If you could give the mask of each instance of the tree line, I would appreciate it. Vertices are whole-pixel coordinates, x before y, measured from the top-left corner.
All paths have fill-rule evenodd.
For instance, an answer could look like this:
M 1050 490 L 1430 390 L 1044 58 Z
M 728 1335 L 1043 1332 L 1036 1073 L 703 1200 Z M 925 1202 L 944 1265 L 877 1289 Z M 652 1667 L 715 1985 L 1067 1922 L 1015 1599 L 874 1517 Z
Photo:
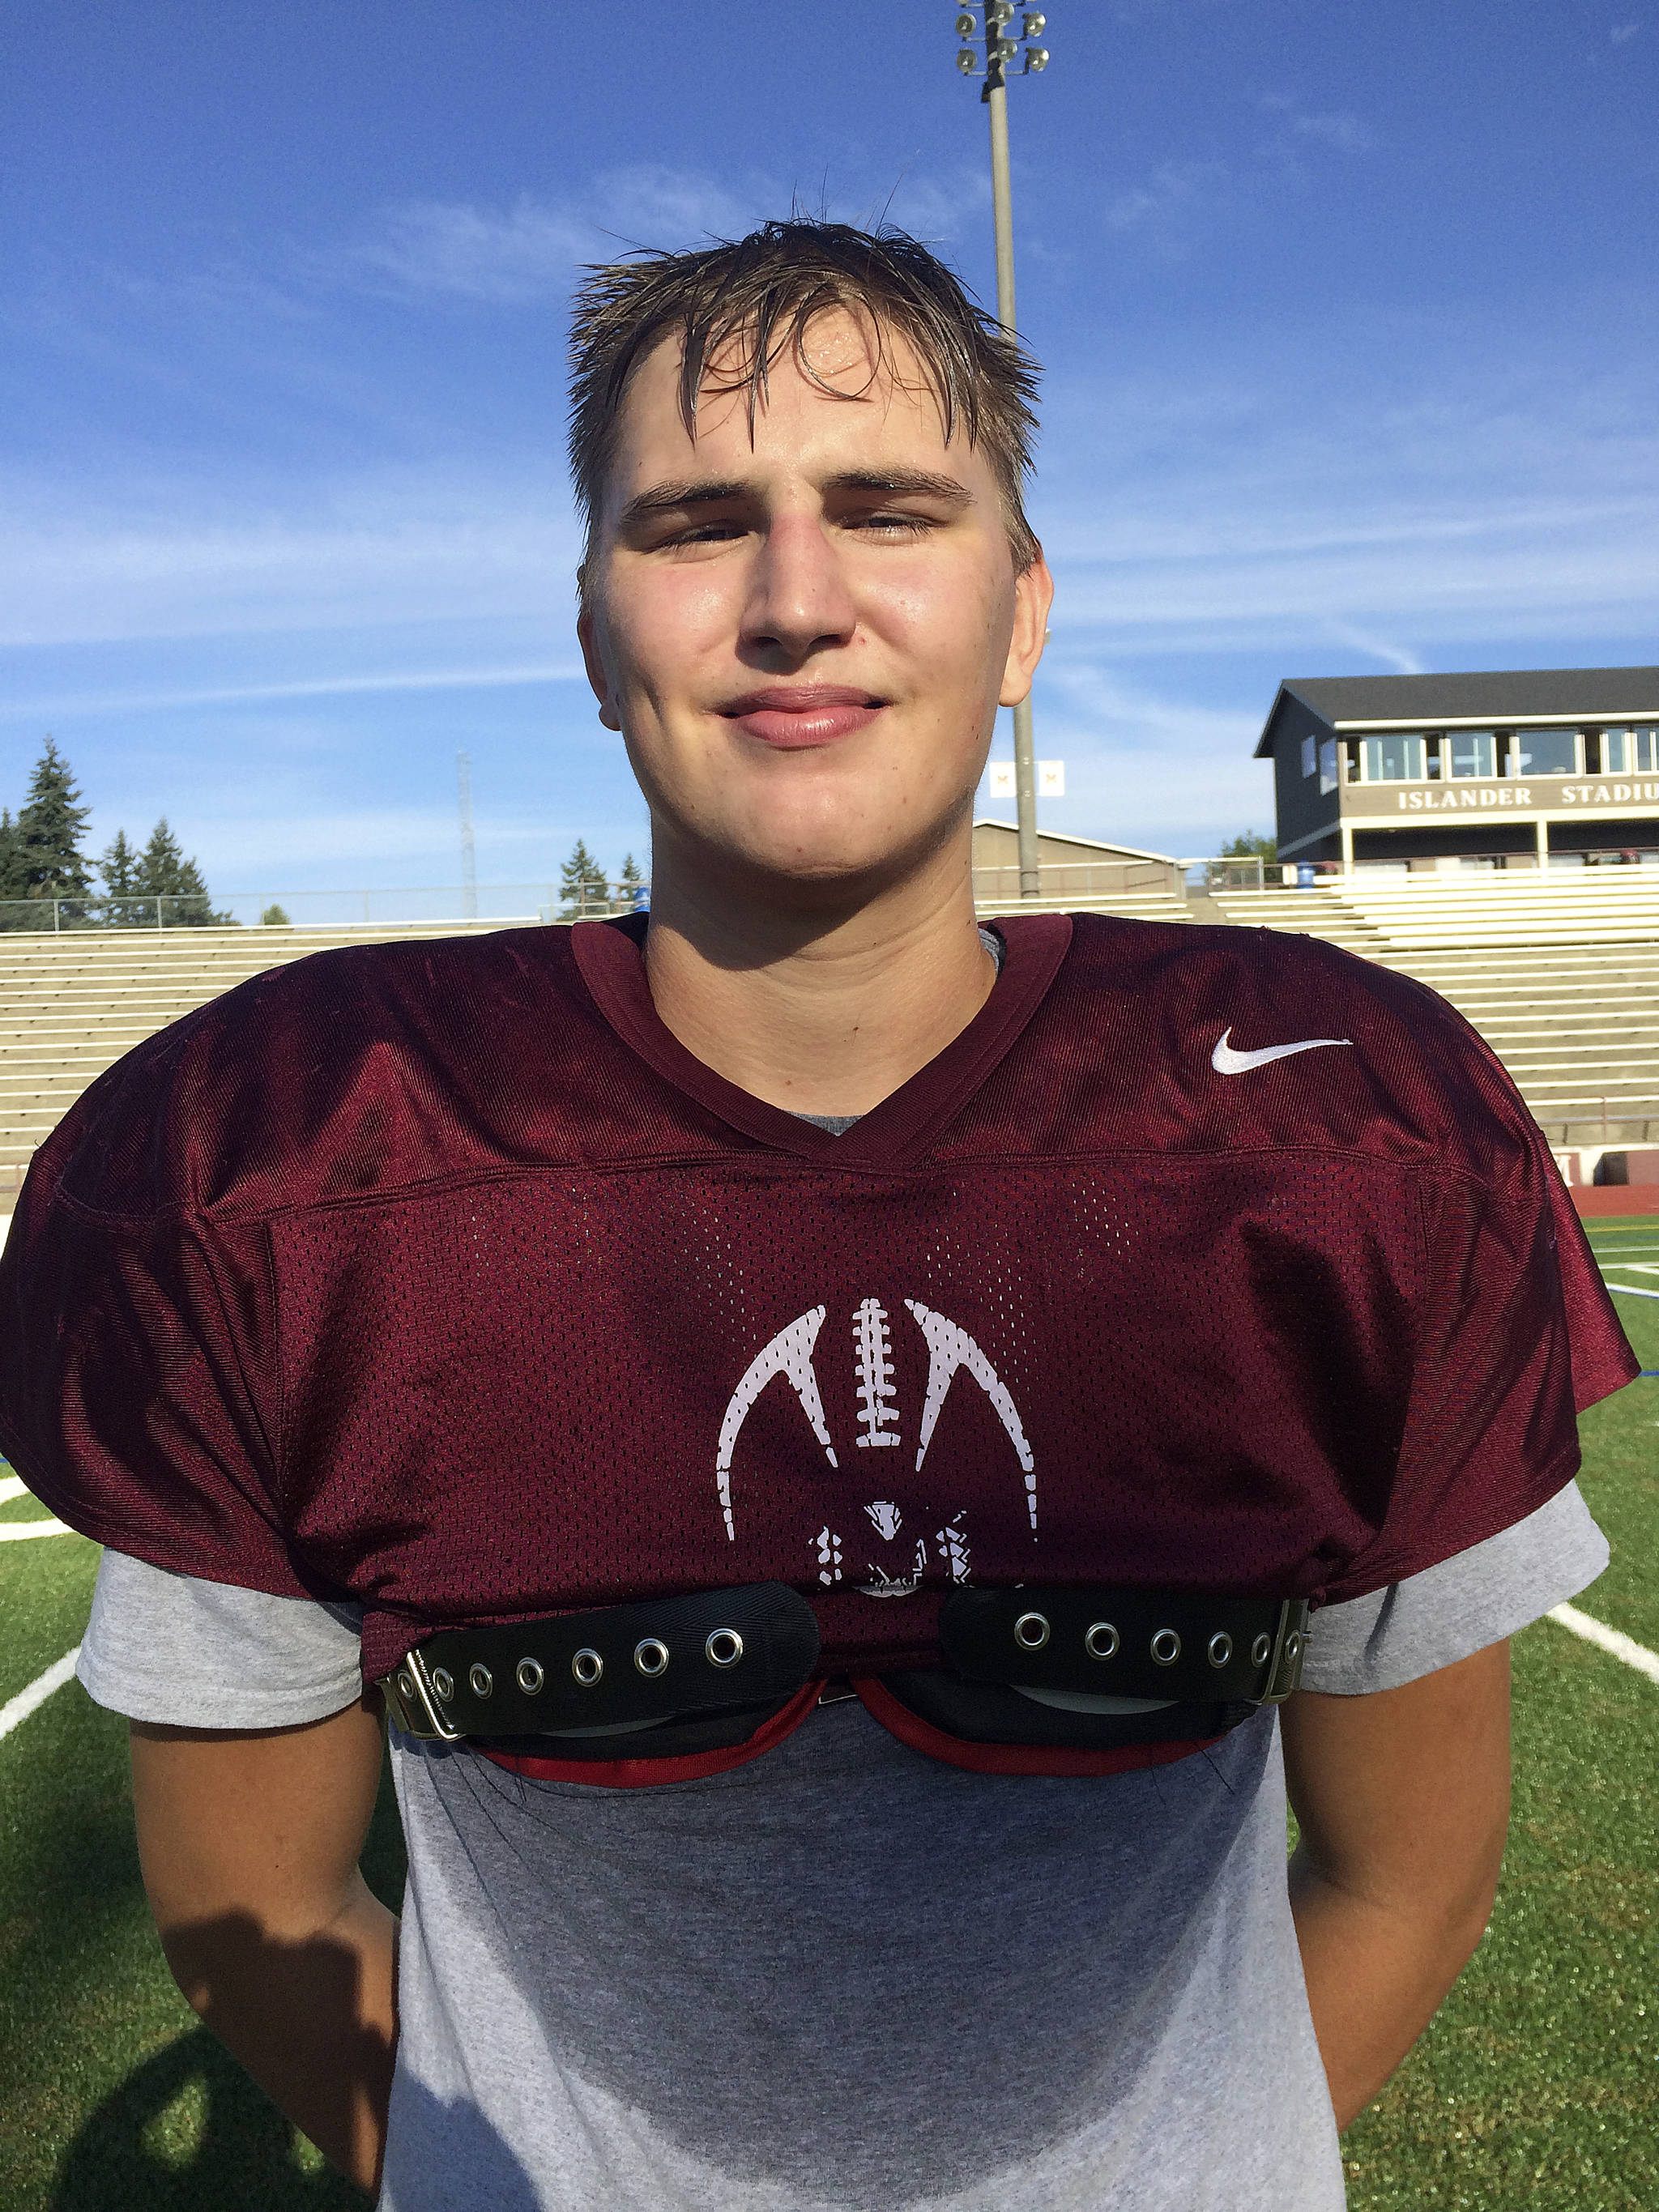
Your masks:
M 559 920 L 568 921 L 631 911 L 644 903 L 646 880 L 631 852 L 625 856 L 620 875 L 612 880 L 586 847 L 584 840 L 579 837 L 568 859 L 561 866 Z
M 120 829 L 100 860 L 91 860 L 82 848 L 90 814 L 68 764 L 50 736 L 32 775 L 27 797 L 15 817 L 9 808 L 0 808 L 0 929 L 52 927 L 54 920 L 71 926 L 155 927 L 160 911 L 170 925 L 234 927 L 234 916 L 213 911 L 208 890 L 196 861 L 185 856 L 165 817 L 160 818 L 143 848 L 134 846 Z

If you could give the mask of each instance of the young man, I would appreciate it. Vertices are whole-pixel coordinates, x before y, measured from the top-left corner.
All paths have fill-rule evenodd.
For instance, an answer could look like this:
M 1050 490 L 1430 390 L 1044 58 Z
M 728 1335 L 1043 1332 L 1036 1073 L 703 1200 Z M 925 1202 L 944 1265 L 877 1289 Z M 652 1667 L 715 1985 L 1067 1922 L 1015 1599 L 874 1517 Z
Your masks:
M 1577 1494 L 1574 1414 L 1633 1368 L 1540 1137 L 1491 1054 L 1431 994 L 1315 942 L 1045 915 L 975 927 L 969 815 L 999 705 L 1024 696 L 1041 651 L 1052 584 L 1022 509 L 1031 372 L 921 247 L 826 225 L 781 224 L 731 246 L 599 271 L 578 313 L 573 456 L 590 530 L 580 629 L 602 721 L 622 733 L 653 817 L 650 919 L 326 954 L 246 985 L 157 1037 L 94 1086 L 36 1162 L 4 1259 L 5 1447 L 45 1501 L 108 1547 L 80 1669 L 93 1695 L 129 1717 L 145 1881 L 179 1986 L 289 2112 L 394 2209 L 1334 2211 L 1344 2197 L 1336 2134 L 1385 2081 L 1457 1976 L 1490 1911 L 1508 1815 L 1507 1635 L 1598 1573 L 1606 1549 Z M 400 1935 L 356 1872 L 381 1759 L 380 1681 L 411 1867 Z M 1285 1775 L 1303 1838 L 1285 1873 Z

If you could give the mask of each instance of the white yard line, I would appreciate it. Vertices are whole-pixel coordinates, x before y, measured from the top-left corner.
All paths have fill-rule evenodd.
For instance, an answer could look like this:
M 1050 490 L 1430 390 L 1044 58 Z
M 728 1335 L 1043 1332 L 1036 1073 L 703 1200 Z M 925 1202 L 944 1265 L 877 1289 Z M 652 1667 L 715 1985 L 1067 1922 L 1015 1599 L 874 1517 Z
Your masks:
M 21 1540 L 76 1533 L 68 1525 L 54 1517 L 22 1522 L 0 1522 L 0 1542 Z
M 1547 1617 L 1659 1684 L 1659 1656 L 1622 1632 L 1592 1618 L 1570 1604 L 1562 1603 L 1550 1609 Z
M 27 1493 L 27 1486 L 21 1478 L 15 1476 L 0 1477 L 0 1504 L 9 1502 Z
M 73 1677 L 80 1650 L 78 1644 L 28 1686 L 0 1707 L 0 1739 L 10 1733 Z
M 1626 1284 L 1608 1282 L 1605 1285 L 1609 1291 L 1625 1295 L 1632 1295 L 1650 1299 L 1659 1299 L 1659 1291 Z

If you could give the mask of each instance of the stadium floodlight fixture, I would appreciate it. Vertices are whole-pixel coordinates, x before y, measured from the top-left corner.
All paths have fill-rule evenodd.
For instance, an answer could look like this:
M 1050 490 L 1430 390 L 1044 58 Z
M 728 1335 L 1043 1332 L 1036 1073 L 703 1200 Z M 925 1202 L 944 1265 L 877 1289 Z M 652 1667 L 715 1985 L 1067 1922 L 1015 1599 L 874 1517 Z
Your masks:
M 983 82 L 981 97 L 989 113 L 999 320 L 1012 334 L 1015 329 L 1015 295 L 1006 110 L 1006 82 L 1011 68 L 1022 58 L 1019 38 L 1006 35 L 1018 12 L 1013 0 L 983 0 Z M 1021 897 L 1036 897 L 1040 890 L 1036 820 L 1036 775 L 1032 710 L 1029 697 L 1013 708 L 1016 792 Z M 1048 47 L 1036 43 L 1047 29 L 1048 15 L 1030 9 L 1022 15 L 1023 74 L 1042 74 L 1051 60 Z M 980 33 L 974 13 L 963 7 L 955 16 L 955 31 L 963 43 L 957 55 L 957 67 L 964 78 L 981 75 L 980 55 L 968 41 Z

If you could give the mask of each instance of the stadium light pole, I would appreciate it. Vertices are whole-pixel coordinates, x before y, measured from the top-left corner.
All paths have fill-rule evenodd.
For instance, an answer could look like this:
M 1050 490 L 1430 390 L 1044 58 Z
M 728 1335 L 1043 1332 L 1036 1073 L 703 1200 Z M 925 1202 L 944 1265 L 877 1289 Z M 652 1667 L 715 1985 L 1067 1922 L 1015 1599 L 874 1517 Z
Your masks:
M 471 763 L 470 753 L 464 750 L 458 752 L 458 794 L 461 855 L 463 916 L 467 919 L 476 918 L 477 914 L 475 842 L 472 809 Z
M 970 41 L 980 39 L 983 51 L 981 101 L 988 109 L 995 248 L 998 319 L 1011 336 L 1016 333 L 1015 287 L 1006 102 L 1006 73 L 1018 61 L 1020 75 L 1040 74 L 1048 65 L 1049 51 L 1039 43 L 1047 25 L 1047 15 L 1035 10 L 1018 10 L 1010 0 L 982 0 L 978 9 L 963 6 L 954 20 L 961 46 L 956 59 L 959 72 L 967 78 L 981 73 L 981 53 Z M 1033 714 L 1030 694 L 1012 709 L 1020 896 L 1035 898 L 1040 893 Z M 1019 12 L 1024 47 L 1006 30 Z

